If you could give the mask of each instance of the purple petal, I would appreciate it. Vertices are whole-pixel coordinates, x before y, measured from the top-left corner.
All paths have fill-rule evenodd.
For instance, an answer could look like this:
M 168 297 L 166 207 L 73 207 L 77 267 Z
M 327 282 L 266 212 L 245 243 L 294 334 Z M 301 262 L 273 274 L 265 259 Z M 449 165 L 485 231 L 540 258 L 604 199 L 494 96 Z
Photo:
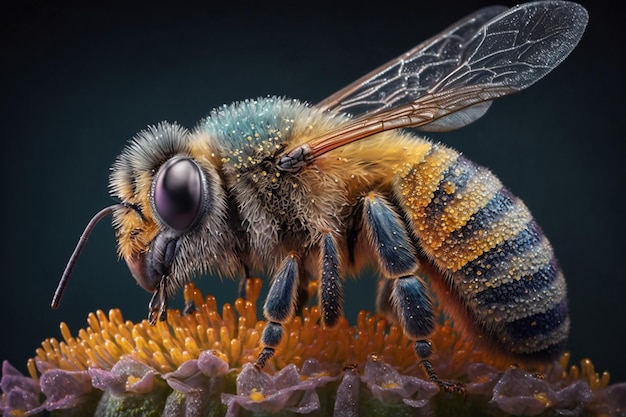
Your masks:
M 404 403 L 412 407 L 422 407 L 429 403 L 430 399 L 440 391 L 436 384 L 413 376 L 402 375 L 394 368 L 380 360 L 370 356 L 366 364 L 362 381 L 366 383 L 374 398 L 386 403 Z
M 578 416 L 592 397 L 592 392 L 587 382 L 581 380 L 577 380 L 562 389 L 556 391 L 553 396 L 550 397 L 552 407 L 557 410 L 559 414 L 570 416 Z
M 5 393 L 1 399 L 0 397 L 0 414 L 8 416 L 18 415 L 29 416 L 43 411 L 44 407 L 39 400 L 39 396 L 27 391 L 23 391 L 18 386 L 17 388 Z
M 622 382 L 607 387 L 601 390 L 594 392 L 588 408 L 592 411 L 594 415 L 604 415 L 611 416 L 626 415 L 626 382 Z
M 539 399 L 537 395 L 542 395 L 546 398 L 553 396 L 553 391 L 546 381 L 539 379 L 524 371 L 518 368 L 511 368 L 505 372 L 494 388 L 491 402 L 503 411 L 511 414 L 530 415 L 535 415 L 539 414 L 545 410 L 547 406 L 546 402 Z
M 344 365 L 337 363 L 327 362 L 323 364 L 316 359 L 310 358 L 305 360 L 300 371 L 300 375 L 307 377 L 324 377 L 324 375 L 335 375 L 334 379 L 340 379 L 343 371 Z
M 9 362 L 5 360 L 2 365 L 2 377 L 0 380 L 0 388 L 2 392 L 7 393 L 16 388 L 20 388 L 21 390 L 34 393 L 39 394 L 40 390 L 39 385 L 36 381 L 29 377 L 24 376 L 22 373 L 12 366 Z
M 207 377 L 198 369 L 198 360 L 189 360 L 185 362 L 174 371 L 163 375 L 163 377 L 172 388 L 180 392 L 185 393 L 201 390 L 206 384 Z
M 121 395 L 128 392 L 139 393 L 148 393 L 152 391 L 154 377 L 157 373 L 154 369 L 136 360 L 129 356 L 123 356 L 113 367 L 110 371 L 97 368 L 90 368 L 88 371 L 93 386 L 104 391 L 109 391 L 116 395 Z
M 276 392 L 277 390 L 271 377 L 267 374 L 258 369 L 252 364 L 249 363 L 244 365 L 242 370 L 238 377 L 236 382 L 237 392 L 238 395 L 248 396 L 254 392 L 261 392 L 266 397 Z
M 40 359 L 35 359 L 35 363 L 36 367 L 40 374 L 42 374 L 49 370 L 53 369 L 57 369 L 56 367 L 53 363 L 39 360 Z
M 225 378 L 221 371 L 215 372 L 217 368 L 212 365 L 209 369 L 211 375 L 208 375 L 201 371 L 200 367 L 202 360 L 189 360 L 184 363 L 176 370 L 163 376 L 167 383 L 175 390 L 185 394 L 200 393 L 205 397 L 217 394 L 223 391 L 225 383 Z
M 617 410 L 619 410 L 623 413 L 626 409 L 626 382 L 622 382 L 608 387 L 604 390 L 607 398 L 607 403 L 613 407 Z
M 537 415 L 549 407 L 555 410 L 561 415 L 579 415 L 592 398 L 592 392 L 587 382 L 580 380 L 575 381 L 558 390 L 557 385 L 536 377 L 518 368 L 512 368 L 505 372 L 494 388 L 492 401 L 502 410 L 512 414 Z
M 467 376 L 470 382 L 466 386 L 468 393 L 474 395 L 487 395 L 492 393 L 494 388 L 500 377 L 500 372 L 495 367 L 482 363 L 474 363 L 469 365 L 467 372 Z
M 185 362 L 176 370 L 162 376 L 175 392 L 169 395 L 162 416 L 173 417 L 183 416 L 188 417 L 204 416 L 211 403 L 220 400 L 220 394 L 224 392 L 225 382 L 225 376 L 229 371 L 228 365 L 214 355 L 202 352 L 198 360 L 190 360 Z
M 288 411 L 300 414 L 308 414 L 320 409 L 320 401 L 316 391 L 312 390 L 304 391 L 302 397 L 298 399 L 295 405 L 286 407 L 286 411 Z M 295 395 L 292 399 L 297 397 Z
M 383 361 L 370 356 L 367 361 L 364 370 L 363 381 L 366 382 L 377 385 L 391 385 L 402 386 L 403 381 L 399 372 L 392 367 L 383 362 Z
M 44 405 L 46 409 L 50 411 L 60 409 L 66 409 L 76 407 L 84 401 L 86 395 L 92 391 L 91 379 L 87 371 L 67 371 L 59 369 L 51 369 L 42 374 L 40 378 L 40 383 L 41 389 L 46 398 Z
M 39 399 L 40 389 L 39 384 L 33 379 L 22 374 L 7 361 L 4 361 L 2 365 L 2 377 L 0 380 L 0 387 L 4 395 L 0 396 L 0 413 L 3 415 L 15 415 L 22 414 L 25 416 L 35 414 L 41 412 L 44 408 Z
M 300 372 L 301 380 L 300 385 L 305 389 L 315 389 L 328 383 L 339 380 L 341 377 L 340 375 L 330 376 L 327 371 L 327 368 L 315 359 L 311 358 L 305 361 Z
M 305 360 L 303 364 L 301 369 L 300 374 L 307 377 L 310 377 L 315 375 L 325 373 L 326 369 L 319 361 L 313 358 L 310 358 Z
M 318 396 L 315 390 L 316 385 L 306 380 L 302 382 L 294 364 L 290 365 L 280 371 L 272 377 L 250 364 L 246 364 L 237 378 L 237 395 L 225 393 L 221 395 L 222 402 L 228 406 L 227 416 L 236 416 L 241 408 L 256 413 L 272 414 L 282 411 L 307 414 L 319 409 L 320 405 Z
M 344 371 L 343 379 L 338 388 L 334 406 L 333 417 L 358 417 L 359 415 L 358 409 L 359 405 L 359 393 L 361 381 L 358 373 L 355 369 L 349 368 Z
M 301 382 L 300 376 L 295 365 L 294 364 L 290 364 L 276 373 L 273 378 L 275 385 L 278 390 L 285 389 L 299 385 Z
M 277 411 L 282 410 L 298 413 L 309 413 L 318 409 L 320 405 L 318 396 L 315 390 L 315 385 L 308 381 L 303 383 L 293 363 L 282 369 L 272 378 L 278 391 L 266 398 L 266 404 Z
M 198 360 L 198 369 L 204 374 L 210 377 L 214 377 L 223 376 L 227 375 L 230 371 L 228 364 L 224 361 L 209 351 L 204 351 L 200 353 Z

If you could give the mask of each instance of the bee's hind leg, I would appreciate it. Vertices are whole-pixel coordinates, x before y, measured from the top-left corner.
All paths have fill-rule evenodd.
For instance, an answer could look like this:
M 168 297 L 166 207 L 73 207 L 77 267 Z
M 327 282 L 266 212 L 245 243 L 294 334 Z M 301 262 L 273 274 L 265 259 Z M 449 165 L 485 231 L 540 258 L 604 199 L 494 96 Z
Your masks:
M 411 339 L 415 340 L 414 348 L 422 366 L 426 372 L 430 380 L 446 391 L 454 391 L 465 394 L 465 386 L 460 383 L 442 380 L 437 374 L 430 360 L 432 353 L 432 343 L 426 338 L 434 331 L 434 316 L 431 302 L 422 279 L 415 275 L 408 275 L 394 280 L 390 300 L 405 334 Z
M 429 359 L 432 354 L 432 346 L 427 339 L 434 330 L 434 315 L 431 300 L 422 278 L 416 275 L 419 265 L 405 223 L 393 205 L 382 196 L 371 192 L 363 198 L 363 222 L 375 254 L 386 281 L 381 282 L 378 288 L 377 305 L 379 311 L 394 320 L 398 321 L 407 337 L 416 341 L 414 347 L 416 353 L 430 380 L 445 390 L 463 392 L 464 387 L 460 384 L 444 381 L 438 377 Z

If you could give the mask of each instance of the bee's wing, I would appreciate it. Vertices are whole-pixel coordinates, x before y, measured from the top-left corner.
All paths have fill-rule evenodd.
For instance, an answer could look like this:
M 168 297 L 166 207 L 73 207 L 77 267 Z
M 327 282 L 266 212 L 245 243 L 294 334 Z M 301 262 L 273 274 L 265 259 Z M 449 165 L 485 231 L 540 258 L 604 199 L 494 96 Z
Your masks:
M 484 115 L 492 99 L 524 89 L 539 80 L 559 64 L 575 48 L 583 33 L 588 19 L 586 10 L 578 4 L 562 1 L 540 1 L 519 5 L 488 19 L 491 15 L 501 12 L 500 8 L 483 9 L 409 52 L 320 103 L 322 109 L 361 114 L 345 125 L 283 154 L 278 163 L 279 168 L 288 171 L 297 171 L 314 159 L 331 150 L 382 131 L 406 127 L 419 127 L 425 130 L 450 130 L 469 124 Z M 471 35 L 464 38 L 458 34 L 467 30 Z
M 468 43 L 487 22 L 508 9 L 504 6 L 491 6 L 474 12 L 452 25 L 442 32 L 374 70 L 315 105 L 321 109 L 339 113 L 347 113 L 354 116 L 366 114 L 411 103 L 419 97 L 424 95 L 445 76 L 458 67 L 461 56 Z

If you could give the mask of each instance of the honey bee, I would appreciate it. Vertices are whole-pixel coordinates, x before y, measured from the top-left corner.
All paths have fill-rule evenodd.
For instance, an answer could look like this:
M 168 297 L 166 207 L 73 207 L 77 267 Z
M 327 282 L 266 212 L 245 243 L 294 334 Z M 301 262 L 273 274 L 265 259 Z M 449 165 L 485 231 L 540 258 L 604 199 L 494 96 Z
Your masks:
M 272 279 L 263 310 L 267 321 L 256 365 L 262 369 L 283 338 L 283 326 L 307 300 L 310 280 L 318 280 L 317 297 L 324 326 L 334 326 L 343 313 L 342 281 L 369 266 L 378 272 L 377 309 L 402 328 L 414 345 L 417 358 L 432 381 L 449 390 L 456 385 L 439 379 L 429 359 L 433 350 L 429 338 L 435 323 L 432 298 L 436 297 L 451 317 L 496 352 L 521 361 L 550 359 L 562 350 L 570 327 L 565 281 L 550 244 L 522 201 L 511 193 L 489 170 L 476 164 L 449 147 L 432 142 L 405 130 L 446 131 L 466 126 L 484 115 L 494 99 L 527 88 L 556 67 L 578 44 L 587 23 L 587 11 L 578 4 L 562 1 L 540 1 L 509 8 L 497 6 L 481 9 L 315 105 L 278 97 L 251 99 L 216 108 L 191 131 L 175 123 L 162 122 L 136 134 L 113 164 L 110 179 L 110 194 L 121 202 L 101 210 L 89 223 L 69 261 L 51 305 L 56 308 L 77 258 L 95 224 L 111 212 L 120 252 L 138 284 L 151 293 L 148 317 L 151 324 L 167 319 L 168 295 L 197 275 L 208 273 L 245 279 L 255 273 L 267 273 Z

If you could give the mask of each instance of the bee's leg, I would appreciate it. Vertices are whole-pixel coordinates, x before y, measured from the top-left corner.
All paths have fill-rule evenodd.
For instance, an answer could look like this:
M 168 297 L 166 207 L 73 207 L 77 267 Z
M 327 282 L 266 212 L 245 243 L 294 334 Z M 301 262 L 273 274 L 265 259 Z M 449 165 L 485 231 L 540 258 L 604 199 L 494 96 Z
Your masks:
M 400 323 L 406 336 L 416 341 L 414 347 L 417 355 L 430 380 L 446 391 L 465 392 L 463 384 L 445 381 L 439 378 L 429 359 L 432 354 L 432 344 L 426 339 L 434 329 L 434 318 L 432 305 L 423 281 L 415 275 L 408 275 L 394 280 L 391 295 L 391 302 L 395 309 Z
M 163 275 L 154 292 L 149 303 L 149 307 L 148 320 L 151 325 L 155 326 L 158 317 L 158 321 L 166 321 L 167 317 L 168 300 L 167 291 L 167 275 Z
M 379 263 L 386 277 L 395 277 L 410 274 L 417 269 L 418 261 L 413 251 L 413 247 L 403 221 L 388 201 L 383 196 L 370 192 L 363 200 L 363 220 L 369 240 L 378 258 Z
M 295 312 L 299 277 L 298 258 L 295 253 L 291 253 L 287 257 L 274 277 L 264 305 L 264 315 L 267 321 L 261 337 L 261 342 L 263 348 L 256 361 L 256 367 L 263 368 L 268 360 L 273 356 L 275 349 L 280 343 L 284 334 L 284 330 L 282 324 L 292 318 Z
M 239 282 L 238 289 L 238 298 L 246 299 L 246 288 L 248 279 L 250 279 L 249 269 L 247 265 L 243 265 L 244 271 L 244 273 Z
M 400 320 L 392 303 L 392 293 L 395 283 L 392 278 L 411 274 L 418 268 L 418 262 L 413 252 L 411 243 L 403 221 L 389 202 L 382 196 L 371 192 L 363 198 L 363 212 L 361 217 L 370 243 L 385 277 L 379 282 L 376 301 L 377 310 L 388 318 L 390 322 L 396 323 Z
M 415 351 L 430 379 L 443 389 L 462 391 L 462 385 L 443 381 L 437 375 L 429 359 L 432 353 L 431 343 L 426 339 L 434 330 L 434 316 L 430 299 L 424 283 L 415 273 L 419 265 L 404 222 L 389 202 L 381 195 L 370 193 L 363 200 L 363 220 L 368 236 L 386 280 L 379 285 L 377 299 L 377 306 L 380 312 L 399 322 L 406 336 L 415 341 Z
M 295 315 L 301 315 L 303 310 L 307 305 L 309 301 L 310 297 L 309 288 L 310 279 L 309 275 L 305 273 L 299 276 L 299 283 L 295 308 Z
M 385 316 L 388 322 L 395 324 L 397 324 L 399 321 L 395 310 L 391 303 L 391 294 L 393 289 L 394 283 L 394 279 L 382 278 L 379 282 L 377 290 L 376 301 L 376 311 Z
M 321 271 L 321 275 L 318 290 L 318 296 L 322 320 L 323 324 L 330 327 L 334 326 L 343 314 L 343 288 L 339 268 L 340 262 L 337 244 L 331 233 L 327 232 L 322 236 L 321 255 L 320 263 Z

